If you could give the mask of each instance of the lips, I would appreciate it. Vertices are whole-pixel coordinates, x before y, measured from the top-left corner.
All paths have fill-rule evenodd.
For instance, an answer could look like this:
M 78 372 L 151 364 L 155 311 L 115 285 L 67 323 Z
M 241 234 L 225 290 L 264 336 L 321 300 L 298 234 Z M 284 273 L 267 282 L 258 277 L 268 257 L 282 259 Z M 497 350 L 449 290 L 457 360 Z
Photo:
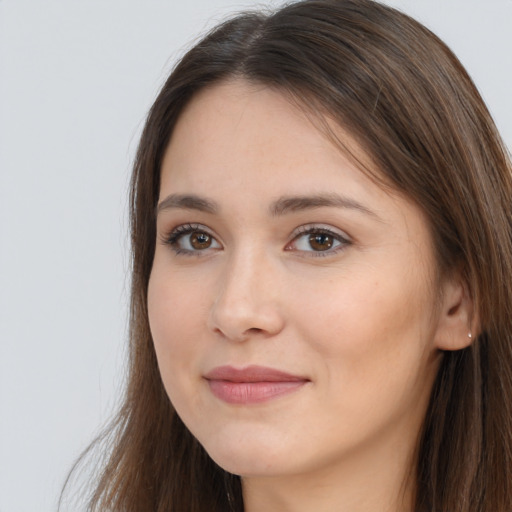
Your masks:
M 213 369 L 204 376 L 213 395 L 226 403 L 244 405 L 255 404 L 265 402 L 296 391 L 302 388 L 310 380 L 305 377 L 294 375 L 271 368 L 259 366 L 250 366 L 240 369 L 229 366 L 221 366 Z

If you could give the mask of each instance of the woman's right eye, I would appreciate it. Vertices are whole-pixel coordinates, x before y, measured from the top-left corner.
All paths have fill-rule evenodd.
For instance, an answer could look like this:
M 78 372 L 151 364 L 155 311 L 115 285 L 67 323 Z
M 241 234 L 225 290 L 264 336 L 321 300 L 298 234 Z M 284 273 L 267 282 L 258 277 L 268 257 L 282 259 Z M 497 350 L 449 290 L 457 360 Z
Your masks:
M 170 245 L 177 254 L 186 254 L 190 255 L 195 254 L 209 250 L 218 250 L 222 248 L 220 244 L 213 235 L 212 235 L 205 229 L 200 226 L 186 225 L 176 227 L 165 240 L 166 244 Z

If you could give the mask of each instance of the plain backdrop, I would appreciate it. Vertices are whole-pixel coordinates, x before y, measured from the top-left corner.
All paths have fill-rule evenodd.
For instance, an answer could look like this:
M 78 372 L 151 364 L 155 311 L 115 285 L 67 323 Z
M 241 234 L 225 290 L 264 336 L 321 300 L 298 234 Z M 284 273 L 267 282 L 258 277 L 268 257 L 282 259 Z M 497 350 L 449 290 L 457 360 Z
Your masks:
M 71 464 L 112 412 L 123 384 L 128 290 L 127 189 L 131 163 L 145 115 L 174 62 L 198 35 L 230 12 L 258 4 L 252 1 L 214 0 L 86 0 L 0 0 L 0 512 L 48 512 L 56 510 L 57 496 Z M 512 140 L 512 0 L 388 0 L 428 25 L 449 44 L 472 74 L 510 149 Z

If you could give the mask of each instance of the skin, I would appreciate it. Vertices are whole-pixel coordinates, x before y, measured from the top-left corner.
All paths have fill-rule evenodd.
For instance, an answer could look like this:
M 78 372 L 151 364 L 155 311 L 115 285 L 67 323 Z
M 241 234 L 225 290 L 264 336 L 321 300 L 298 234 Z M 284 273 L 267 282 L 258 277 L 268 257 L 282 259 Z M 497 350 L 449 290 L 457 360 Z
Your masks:
M 236 80 L 215 85 L 196 94 L 179 119 L 162 163 L 156 250 L 148 291 L 149 320 L 165 390 L 184 423 L 221 467 L 242 477 L 246 511 L 343 512 L 410 511 L 414 489 L 410 468 L 442 349 L 457 349 L 467 344 L 470 305 L 457 278 L 438 278 L 429 226 L 422 212 L 409 200 L 379 187 L 353 165 L 282 92 Z M 239 368 L 254 364 L 275 368 L 307 379 L 296 391 L 256 404 L 229 404 L 214 396 L 204 376 L 215 367 L 226 364 Z M 276 212 L 275 201 L 296 196 L 329 196 L 334 193 L 345 198 L 345 205 L 306 206 Z M 198 196 L 216 204 L 217 212 L 203 211 L 204 203 L 165 200 L 173 194 Z M 344 130 L 333 125 L 334 132 L 364 160 L 370 161 Z M 333 243 L 312 246 L 310 235 L 302 232 L 314 228 L 335 233 L 317 240 Z M 174 232 L 177 227 L 191 224 L 196 234 Z

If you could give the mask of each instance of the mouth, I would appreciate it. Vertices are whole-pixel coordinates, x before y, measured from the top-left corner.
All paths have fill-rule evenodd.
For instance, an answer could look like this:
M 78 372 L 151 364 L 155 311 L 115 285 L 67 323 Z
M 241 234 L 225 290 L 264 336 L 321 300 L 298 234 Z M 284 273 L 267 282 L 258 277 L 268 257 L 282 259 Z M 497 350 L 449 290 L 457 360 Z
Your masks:
M 240 369 L 229 366 L 221 366 L 213 369 L 204 376 L 213 395 L 225 402 L 231 404 L 245 405 L 262 403 L 297 391 L 310 381 L 307 378 L 287 373 L 276 369 L 260 366 L 250 366 Z

